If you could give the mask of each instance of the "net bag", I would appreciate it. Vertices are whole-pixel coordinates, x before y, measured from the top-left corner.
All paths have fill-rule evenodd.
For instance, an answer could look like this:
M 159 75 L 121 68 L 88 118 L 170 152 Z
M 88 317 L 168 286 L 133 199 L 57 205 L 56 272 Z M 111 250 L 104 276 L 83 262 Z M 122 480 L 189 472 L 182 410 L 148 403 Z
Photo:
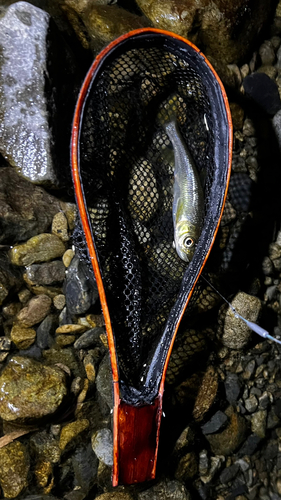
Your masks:
M 225 91 L 216 73 L 201 52 L 188 41 L 172 33 L 149 28 L 131 32 L 115 40 L 98 55 L 88 73 L 79 95 L 74 118 L 72 137 L 72 174 L 86 249 L 85 258 L 89 264 L 89 273 L 94 273 L 98 288 L 107 331 L 112 370 L 114 399 L 113 426 L 114 451 L 113 484 L 145 481 L 155 476 L 158 441 L 165 375 L 175 336 L 183 314 L 192 316 L 196 302 L 195 286 L 213 245 L 225 202 L 230 173 L 232 138 L 231 119 Z M 172 146 L 159 118 L 164 113 L 171 99 L 176 103 L 176 118 L 183 139 L 192 156 L 204 187 L 204 210 L 203 227 L 192 259 L 189 264 L 180 259 L 173 245 L 174 237 L 172 214 L 174 175 L 174 155 Z

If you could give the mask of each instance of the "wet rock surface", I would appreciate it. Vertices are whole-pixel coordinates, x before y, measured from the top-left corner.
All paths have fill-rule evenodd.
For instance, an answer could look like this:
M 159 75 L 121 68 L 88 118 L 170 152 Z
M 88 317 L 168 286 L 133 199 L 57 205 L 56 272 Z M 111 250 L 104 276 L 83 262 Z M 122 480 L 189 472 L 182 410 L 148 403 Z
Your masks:
M 18 441 L 8 445 L 0 450 L 0 484 L 5 498 L 15 498 L 22 493 L 23 489 L 27 486 L 28 482 L 27 478 L 30 464 L 28 452 L 25 446 Z
M 21 175 L 33 182 L 55 185 L 58 181 L 54 166 L 55 161 L 59 159 L 64 167 L 67 163 L 67 151 L 66 146 L 68 139 L 69 125 L 65 121 L 66 115 L 70 118 L 69 109 L 59 106 L 59 99 L 60 89 L 55 87 L 61 78 L 61 87 L 69 85 L 68 77 L 72 76 L 75 82 L 74 66 L 64 41 L 60 36 L 48 13 L 31 5 L 27 2 L 16 2 L 4 10 L 0 22 L 0 40 L 3 59 L 0 66 L 1 96 L 1 136 L 0 149 L 2 154 Z M 60 44 L 56 50 L 56 57 L 54 57 L 54 45 L 60 38 Z M 63 64 L 64 74 L 60 71 L 59 64 Z M 59 111 L 64 111 L 63 122 Z M 73 97 L 67 103 L 74 105 Z M 60 149 L 56 146 L 59 139 Z M 65 128 L 60 127 L 64 122 Z M 49 63 L 52 55 L 52 64 Z M 49 106 L 52 100 L 53 107 Z M 73 96 L 73 92 L 68 95 Z
M 65 381 L 65 374 L 60 368 L 44 366 L 28 357 L 14 356 L 8 363 L 1 373 L 0 380 L 1 393 L 0 408 L 0 415 L 3 420 L 18 422 L 24 420 L 41 418 L 46 415 L 53 414 L 61 404 L 67 392 Z

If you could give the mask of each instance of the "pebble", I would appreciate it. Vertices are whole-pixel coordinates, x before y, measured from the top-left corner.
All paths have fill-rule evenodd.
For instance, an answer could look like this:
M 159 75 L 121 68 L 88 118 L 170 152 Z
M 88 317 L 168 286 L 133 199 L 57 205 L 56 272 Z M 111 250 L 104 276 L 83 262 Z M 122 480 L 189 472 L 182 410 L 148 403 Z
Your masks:
M 52 234 L 57 235 L 63 242 L 67 242 L 69 240 L 68 231 L 68 223 L 65 214 L 61 211 L 54 215 L 54 217 L 52 223 L 52 229 L 51 227 Z
M 20 302 L 24 305 L 27 303 L 32 296 L 32 295 L 29 289 L 23 288 L 23 289 L 19 291 L 18 296 Z
M 253 455 L 256 451 L 261 441 L 261 438 L 255 434 L 251 434 L 251 435 L 247 437 L 247 438 L 240 449 L 239 448 L 238 455 L 240 457 L 249 456 Z
M 198 421 L 202 420 L 207 411 L 209 410 L 213 403 L 217 394 L 218 386 L 218 375 L 214 367 L 210 366 L 207 370 L 202 380 L 200 388 L 195 401 L 193 412 L 193 417 Z
M 231 308 L 229 306 L 225 315 L 223 333 L 221 339 L 222 343 L 227 347 L 233 349 L 241 349 L 246 346 L 250 339 L 253 331 L 248 327 L 246 323 L 239 318 L 236 318 Z M 242 316 L 248 320 L 254 322 L 257 320 L 261 307 L 261 302 L 257 297 L 249 295 L 243 292 L 239 292 L 231 302 L 232 307 Z
M 266 430 L 267 412 L 266 410 L 260 410 L 253 414 L 251 420 L 251 426 L 252 432 L 261 438 L 264 438 L 266 434 Z
M 236 463 L 228 467 L 226 467 L 220 475 L 220 480 L 222 484 L 226 484 L 234 479 L 240 469 L 239 464 Z
M 236 451 L 243 441 L 245 437 L 247 427 L 245 419 L 234 412 L 230 417 L 230 421 L 228 426 L 224 430 L 217 434 L 216 433 L 207 435 L 206 437 L 210 444 L 212 451 L 215 455 L 229 455 Z
M 132 496 L 128 493 L 123 491 L 116 491 L 114 492 L 110 492 L 104 493 L 96 497 L 96 500 L 134 500 Z
M 17 318 L 18 323 L 23 326 L 28 328 L 42 321 L 49 314 L 52 303 L 52 300 L 48 296 L 43 294 L 32 298 L 22 310 L 18 313 Z
M 105 428 L 99 430 L 93 434 L 91 440 L 92 448 L 99 460 L 100 460 L 104 463 L 109 466 L 113 466 L 113 440 L 112 433 L 109 429 Z
M 89 492 L 93 487 L 95 483 L 97 478 L 98 460 L 93 451 L 90 443 L 84 445 L 80 445 L 75 451 L 71 458 L 72 465 L 74 473 L 74 481 L 76 485 L 82 489 L 84 493 Z
M 255 395 L 254 394 L 250 394 L 250 397 L 245 400 L 245 407 L 248 412 L 251 413 L 255 412 L 258 406 L 258 401 Z
M 54 335 L 57 324 L 57 317 L 51 314 L 50 314 L 41 322 L 37 329 L 37 344 L 41 349 L 45 349 L 51 346 L 54 342 Z
M 71 263 L 72 260 L 75 254 L 75 252 L 71 249 L 67 249 L 63 255 L 62 258 L 63 263 L 66 268 L 68 268 Z
M 66 299 L 65 301 L 65 296 L 62 294 L 57 294 L 53 299 L 53 303 L 56 309 L 60 311 L 61 310 L 65 307 Z
M 91 305 L 95 303 L 98 297 L 98 292 L 96 284 L 92 279 L 89 279 L 89 274 L 77 255 L 72 260 L 68 268 L 64 287 L 64 291 L 66 298 L 66 304 L 70 315 L 83 314 L 89 309 Z
M 161 480 L 157 483 L 151 487 L 150 487 L 144 491 L 138 493 L 138 500 L 191 500 L 191 497 L 184 484 L 176 480 L 171 480 L 165 479 L 167 480 Z M 105 498 L 101 500 L 106 500 Z
M 212 417 L 211 419 L 202 426 L 201 427 L 202 431 L 205 435 L 214 433 L 221 429 L 227 421 L 228 419 L 227 417 L 222 411 L 218 410 Z
M 18 349 L 26 349 L 30 347 L 34 342 L 36 338 L 36 332 L 34 329 L 30 328 L 26 328 L 20 325 L 20 324 L 16 324 L 12 327 L 11 334 L 11 339 Z
M 64 451 L 69 443 L 75 439 L 75 438 L 89 427 L 89 421 L 86 419 L 80 419 L 65 425 L 62 429 L 61 432 L 59 442 L 59 446 L 60 450 Z
M 47 233 L 42 234 L 38 235 L 31 238 L 23 244 L 16 245 L 11 249 L 10 254 L 11 263 L 18 266 L 27 266 L 39 262 L 45 262 L 62 256 L 65 250 L 64 243 L 57 236 Z
M 273 65 L 273 64 L 275 60 L 275 54 L 271 41 L 267 40 L 260 46 L 259 50 L 259 54 L 261 59 L 262 65 L 269 65 L 269 66 Z
M 25 445 L 19 441 L 15 441 L 0 449 L 0 483 L 3 495 L 6 498 L 17 498 L 28 485 L 28 476 L 30 464 L 29 456 Z
M 90 383 L 94 383 L 96 378 L 96 371 L 92 355 L 91 354 L 87 354 L 83 360 L 83 362 L 86 374 L 88 379 Z
M 58 409 L 67 393 L 65 382 L 65 375 L 60 369 L 44 365 L 30 358 L 26 358 L 21 356 L 14 356 L 3 369 L 0 378 L 0 389 L 1 393 L 0 404 L 0 416 L 5 420 L 15 422 L 20 422 L 31 419 L 37 419 L 47 415 L 51 415 Z
M 52 463 L 53 464 L 59 463 L 61 455 L 61 451 L 59 447 L 58 442 L 52 434 L 45 430 L 37 432 L 31 436 L 30 441 L 30 446 L 33 453 L 35 453 L 37 460 L 44 460 Z
M 248 118 L 246 118 L 244 122 L 243 129 L 242 131 L 244 136 L 249 137 L 255 136 L 256 134 L 256 133 L 252 120 L 251 120 Z
M 227 401 L 231 404 L 235 404 L 237 402 L 241 389 L 241 384 L 240 384 L 238 375 L 234 373 L 227 373 L 226 379 L 224 383 L 226 394 Z
M 95 344 L 100 343 L 100 335 L 104 333 L 104 328 L 99 327 L 95 327 L 88 330 L 79 337 L 76 341 L 74 345 L 75 349 L 79 350 L 80 349 L 86 349 Z
M 85 326 L 76 324 L 65 324 L 61 326 L 59 326 L 56 330 L 56 334 L 75 334 L 77 335 L 82 333 L 85 332 Z
M 48 262 L 41 264 L 34 264 L 26 267 L 26 280 L 28 284 L 35 285 L 50 285 L 64 281 L 65 275 L 65 268 L 62 261 L 51 261 L 53 262 Z
M 56 336 L 56 344 L 61 347 L 65 347 L 71 345 L 75 342 L 75 336 L 73 335 L 65 335 L 61 334 Z

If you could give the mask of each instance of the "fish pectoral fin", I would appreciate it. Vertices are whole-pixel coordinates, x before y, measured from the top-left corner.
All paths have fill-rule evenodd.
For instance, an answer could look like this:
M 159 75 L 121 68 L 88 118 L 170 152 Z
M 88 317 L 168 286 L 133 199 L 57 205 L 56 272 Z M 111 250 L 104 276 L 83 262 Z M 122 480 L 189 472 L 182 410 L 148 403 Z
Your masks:
M 175 250 L 176 247 L 174 239 L 172 245 Z

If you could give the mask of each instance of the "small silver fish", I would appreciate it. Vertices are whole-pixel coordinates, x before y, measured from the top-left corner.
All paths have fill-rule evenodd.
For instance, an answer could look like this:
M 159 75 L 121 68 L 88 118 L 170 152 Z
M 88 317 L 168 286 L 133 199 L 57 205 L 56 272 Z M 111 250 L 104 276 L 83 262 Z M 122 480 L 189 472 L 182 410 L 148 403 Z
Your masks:
M 204 196 L 203 191 L 198 173 L 191 156 L 185 144 L 174 117 L 162 125 L 171 142 L 173 147 L 175 160 L 174 179 L 173 223 L 174 225 L 174 238 L 176 250 L 180 258 L 186 262 L 190 262 L 200 235 L 202 227 L 204 206 Z

